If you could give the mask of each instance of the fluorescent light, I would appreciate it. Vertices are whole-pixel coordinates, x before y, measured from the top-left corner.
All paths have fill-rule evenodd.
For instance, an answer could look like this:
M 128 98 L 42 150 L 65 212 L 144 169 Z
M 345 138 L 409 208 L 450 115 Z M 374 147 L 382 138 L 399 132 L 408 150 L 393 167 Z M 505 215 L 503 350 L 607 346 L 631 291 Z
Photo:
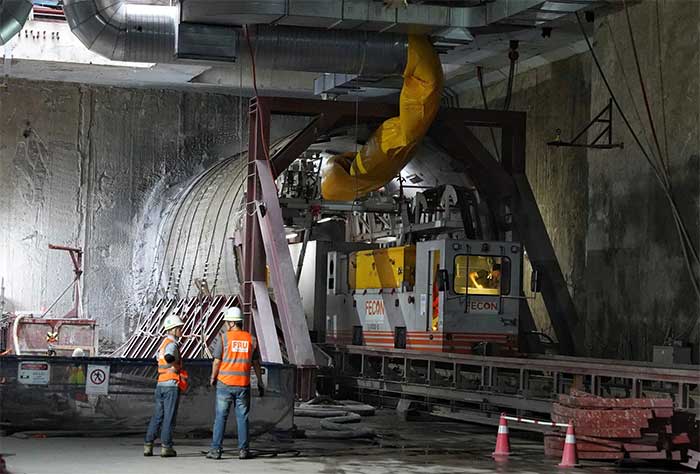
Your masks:
M 389 243 L 397 241 L 397 237 L 393 236 L 387 236 L 385 237 L 381 237 L 376 239 L 376 242 L 381 243 Z
M 325 223 L 333 220 L 337 218 L 335 217 L 325 217 L 318 220 L 317 223 Z

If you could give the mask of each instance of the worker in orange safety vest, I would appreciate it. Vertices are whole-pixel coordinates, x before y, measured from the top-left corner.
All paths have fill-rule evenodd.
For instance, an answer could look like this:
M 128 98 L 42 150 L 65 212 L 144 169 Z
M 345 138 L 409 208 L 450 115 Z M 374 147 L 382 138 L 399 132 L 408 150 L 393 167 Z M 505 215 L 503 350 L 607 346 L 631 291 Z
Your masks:
M 170 315 L 165 318 L 163 328 L 167 334 L 161 343 L 157 352 L 158 368 L 158 376 L 155 394 L 155 410 L 149 424 L 144 444 L 144 456 L 153 456 L 153 443 L 160 429 L 161 449 L 160 457 L 175 457 L 177 454 L 173 447 L 172 432 L 175 422 L 179 399 L 179 390 L 180 373 L 182 366 L 178 341 L 182 337 L 184 322 L 176 315 Z
M 216 406 L 216 414 L 211 447 L 206 457 L 210 459 L 221 459 L 224 434 L 231 404 L 235 402 L 235 410 L 237 423 L 238 437 L 239 459 L 246 459 L 250 458 L 248 435 L 248 418 L 250 406 L 250 371 L 253 367 L 257 376 L 259 396 L 264 396 L 264 388 L 261 376 L 260 357 L 256 342 L 249 332 L 243 330 L 243 317 L 240 308 L 235 307 L 227 309 L 224 315 L 225 332 L 218 337 L 212 349 L 213 360 L 210 384 L 217 387 Z

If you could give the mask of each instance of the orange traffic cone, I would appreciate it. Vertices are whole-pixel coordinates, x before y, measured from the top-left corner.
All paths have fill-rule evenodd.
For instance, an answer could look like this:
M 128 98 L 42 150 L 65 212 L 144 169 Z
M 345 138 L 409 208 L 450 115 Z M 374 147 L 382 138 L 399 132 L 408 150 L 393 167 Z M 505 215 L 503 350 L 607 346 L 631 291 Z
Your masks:
M 567 430 L 561 463 L 557 466 L 561 468 L 570 468 L 578 466 L 578 461 L 575 435 L 573 422 L 570 422 L 567 428 Z
M 501 414 L 499 424 L 495 450 L 492 454 L 492 457 L 497 461 L 506 461 L 508 456 L 510 455 L 509 434 L 508 430 L 507 421 L 505 418 L 505 414 Z

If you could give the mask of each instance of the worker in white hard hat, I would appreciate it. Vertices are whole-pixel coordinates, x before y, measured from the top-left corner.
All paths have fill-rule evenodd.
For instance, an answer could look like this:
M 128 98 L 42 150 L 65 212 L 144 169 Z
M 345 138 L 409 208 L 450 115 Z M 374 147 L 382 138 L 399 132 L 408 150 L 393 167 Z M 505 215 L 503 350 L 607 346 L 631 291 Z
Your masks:
M 83 363 L 78 362 L 73 364 L 70 368 L 69 373 L 69 384 L 75 385 L 79 385 L 84 386 L 85 382 L 85 372 L 83 367 Z M 72 356 L 74 358 L 78 358 L 85 357 L 85 351 L 79 347 L 74 349 Z
M 210 459 L 221 459 L 224 434 L 231 404 L 235 402 L 235 410 L 238 434 L 239 459 L 246 459 L 250 457 L 249 451 L 248 418 L 250 406 L 250 374 L 251 366 L 255 371 L 258 383 L 259 396 L 264 396 L 264 388 L 261 375 L 260 357 L 256 341 L 249 332 L 243 330 L 243 316 L 239 308 L 233 307 L 226 310 L 224 314 L 224 330 L 215 341 L 212 352 L 214 358 L 210 384 L 217 387 L 216 411 L 212 442 L 211 447 L 206 457 Z
M 163 330 L 167 333 L 160 345 L 156 355 L 158 362 L 158 376 L 155 394 L 155 410 L 149 424 L 144 443 L 144 456 L 153 456 L 153 443 L 160 431 L 161 448 L 160 457 L 175 457 L 177 454 L 173 447 L 172 431 L 174 424 L 178 407 L 180 372 L 182 365 L 179 350 L 179 340 L 182 336 L 184 323 L 178 315 L 169 315 L 164 319 Z

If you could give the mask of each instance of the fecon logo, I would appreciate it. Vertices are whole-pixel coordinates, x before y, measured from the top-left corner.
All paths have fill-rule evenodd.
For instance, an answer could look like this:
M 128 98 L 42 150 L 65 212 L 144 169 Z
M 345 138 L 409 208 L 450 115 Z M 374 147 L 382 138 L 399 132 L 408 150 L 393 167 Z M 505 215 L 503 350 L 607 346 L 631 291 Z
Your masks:
M 496 302 L 484 301 L 470 301 L 468 306 L 469 311 L 498 311 L 498 305 Z
M 231 351 L 234 352 L 248 352 L 249 348 L 249 344 L 248 341 L 232 341 L 231 344 Z
M 367 316 L 384 316 L 385 310 L 383 300 L 367 300 L 365 303 L 365 311 Z

